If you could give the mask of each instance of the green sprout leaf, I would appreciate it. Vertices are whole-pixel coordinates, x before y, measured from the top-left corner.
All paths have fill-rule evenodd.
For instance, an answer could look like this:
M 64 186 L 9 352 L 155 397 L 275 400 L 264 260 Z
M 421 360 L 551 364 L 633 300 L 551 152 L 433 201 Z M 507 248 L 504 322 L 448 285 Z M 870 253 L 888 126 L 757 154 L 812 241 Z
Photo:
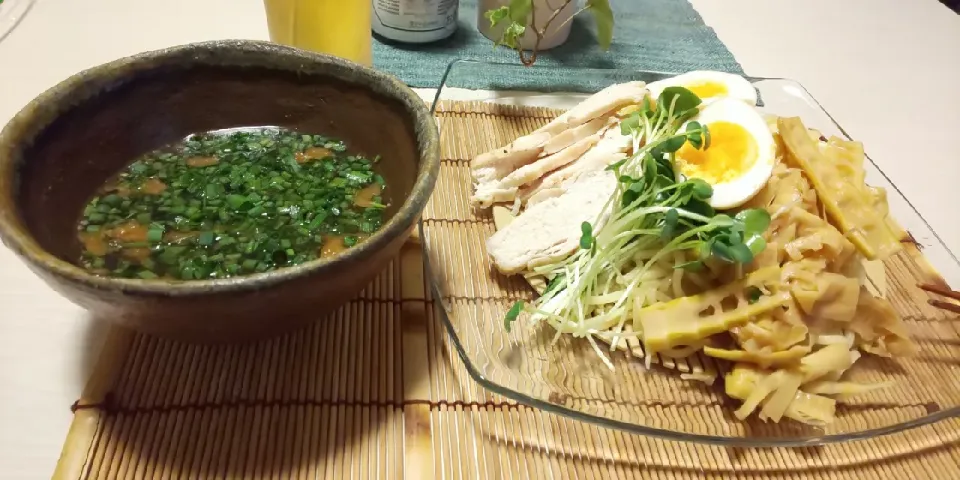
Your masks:
M 668 158 L 664 158 L 661 154 L 660 158 L 653 158 L 656 173 L 670 180 L 670 184 L 677 182 L 672 160 Z
M 581 224 L 581 228 L 582 234 L 579 242 L 581 249 L 589 249 L 593 246 L 594 240 L 592 233 L 592 225 L 588 222 L 584 222 Z
M 730 246 L 720 241 L 715 241 L 711 243 L 711 248 L 710 253 L 714 256 L 724 261 L 731 263 L 735 262 L 734 253 Z
M 524 307 L 524 301 L 516 301 L 507 313 L 504 320 L 504 325 L 507 332 L 510 332 L 511 330 L 512 323 L 517 320 Z
M 737 213 L 736 220 L 743 224 L 743 242 L 755 256 L 764 250 L 766 246 L 766 242 L 763 236 L 764 232 L 768 229 L 771 221 L 771 217 L 767 211 L 760 209 L 749 209 Z
M 699 178 L 690 178 L 686 183 L 690 185 L 690 190 L 692 194 L 692 198 L 697 200 L 706 201 L 712 197 L 713 189 L 711 185 L 705 181 Z
M 673 153 L 680 149 L 687 141 L 687 136 L 679 135 L 666 139 L 661 145 L 659 149 L 667 153 Z
M 625 136 L 631 135 L 640 130 L 640 124 L 641 126 L 640 117 L 640 112 L 635 112 L 621 121 L 621 134 Z
M 757 235 L 761 235 L 766 231 L 770 224 L 771 218 L 768 212 L 762 209 L 748 209 L 740 212 L 735 216 L 736 220 L 742 223 L 744 227 L 744 233 L 745 237 Z
M 747 297 L 748 303 L 753 304 L 760 300 L 763 294 L 763 293 L 758 287 L 752 286 L 747 289 Z
M 656 113 L 652 106 L 651 101 L 649 96 L 644 96 L 640 113 L 648 117 L 648 118 L 652 117 Z
M 765 239 L 761 236 L 757 235 L 746 239 L 744 242 L 745 244 L 750 250 L 754 256 L 755 256 L 762 252 L 766 248 L 767 244 Z
M 716 239 L 711 238 L 704 241 L 700 244 L 698 255 L 700 260 L 703 261 L 709 258 L 713 253 L 713 246 L 715 242 L 716 244 Z
M 749 263 L 753 260 L 754 256 L 753 252 L 745 245 L 738 241 L 728 246 L 734 262 L 745 264 Z
M 694 108 L 684 111 L 683 111 L 676 115 L 675 124 L 681 124 L 687 121 L 696 116 L 699 112 L 699 108 Z
M 716 213 L 715 209 L 707 202 L 702 200 L 692 199 L 682 206 L 684 209 L 697 214 L 708 218 L 714 216 Z
M 687 127 L 685 133 L 688 141 L 694 148 L 701 149 L 704 145 L 706 133 L 706 127 L 696 121 L 692 121 L 687 124 Z
M 628 158 L 624 158 L 612 164 L 608 165 L 604 170 L 617 172 L 621 166 L 622 166 L 626 163 L 627 159 Z
M 729 216 L 725 214 L 718 214 L 711 219 L 710 225 L 716 228 L 717 227 L 722 228 L 726 227 L 730 227 L 734 225 L 734 219 Z
M 608 50 L 612 44 L 614 25 L 614 17 L 609 0 L 588 0 L 585 8 L 593 13 L 597 31 L 598 42 L 603 50 Z
M 701 260 L 712 256 L 729 263 L 746 264 L 752 262 L 756 255 L 762 252 L 767 247 L 763 235 L 770 223 L 769 213 L 760 209 L 751 209 L 742 211 L 732 218 L 725 214 L 719 214 L 712 217 L 706 228 L 705 237 L 699 251 Z
M 679 212 L 675 209 L 669 209 L 664 216 L 663 226 L 661 232 L 661 239 L 668 241 L 674 237 L 679 223 Z
M 657 101 L 658 107 L 663 112 L 668 112 L 672 105 L 674 115 L 681 119 L 680 121 L 686 121 L 682 117 L 689 114 L 691 117 L 697 113 L 696 109 L 701 103 L 701 99 L 691 91 L 683 87 L 675 86 L 664 88 Z

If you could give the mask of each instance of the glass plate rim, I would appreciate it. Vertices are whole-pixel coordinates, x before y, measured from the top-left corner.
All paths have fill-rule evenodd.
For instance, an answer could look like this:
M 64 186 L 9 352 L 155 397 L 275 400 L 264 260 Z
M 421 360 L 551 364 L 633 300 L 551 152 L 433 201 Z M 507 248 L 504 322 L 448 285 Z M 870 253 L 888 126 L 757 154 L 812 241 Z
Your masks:
M 4 22 L 4 18 L 0 17 L 0 42 L 8 36 L 16 29 L 34 6 L 37 0 L 22 0 L 15 4 L 9 4 L 5 9 L 0 6 L 0 13 L 4 13 L 3 10 L 8 14 L 13 15 Z
M 471 378 L 487 390 L 523 404 L 551 413 L 602 426 L 635 434 L 645 435 L 667 440 L 722 446 L 743 447 L 806 447 L 865 440 L 907 431 L 956 417 L 960 417 L 960 405 L 935 412 L 919 418 L 887 426 L 847 433 L 784 438 L 780 439 L 767 437 L 760 439 L 737 437 L 728 437 L 682 432 L 630 423 L 595 415 L 545 401 L 500 385 L 488 379 L 476 368 L 461 341 L 442 301 L 442 295 L 436 277 L 432 272 L 426 242 L 421 242 L 425 274 L 430 284 L 430 293 L 434 301 L 434 308 L 441 319 L 459 357 Z M 471 59 L 455 59 L 449 63 L 443 74 L 431 105 L 431 114 L 435 115 L 438 106 L 448 78 L 457 65 L 468 64 L 519 68 L 516 63 L 483 61 Z M 960 266 L 960 260 L 888 175 L 865 153 L 866 158 L 905 201 L 907 205 L 929 230 L 933 237 L 956 264 Z M 852 138 L 839 123 L 806 88 L 800 81 L 784 77 L 763 77 L 742 75 L 751 82 L 777 80 L 791 82 L 800 88 L 848 140 Z M 578 70 L 583 71 L 627 71 L 638 74 L 672 76 L 683 72 L 668 72 L 639 69 L 609 68 L 575 68 L 550 66 L 541 68 Z M 420 238 L 426 238 L 422 218 L 417 227 Z

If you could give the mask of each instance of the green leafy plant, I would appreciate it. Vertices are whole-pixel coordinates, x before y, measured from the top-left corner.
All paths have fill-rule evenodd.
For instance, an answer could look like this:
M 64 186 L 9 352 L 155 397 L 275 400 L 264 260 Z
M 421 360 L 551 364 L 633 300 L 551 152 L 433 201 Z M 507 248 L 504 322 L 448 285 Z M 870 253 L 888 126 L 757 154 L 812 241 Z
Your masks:
M 522 64 L 529 67 L 536 62 L 541 43 L 549 32 L 558 30 L 581 13 L 589 11 L 594 17 L 599 44 L 606 51 L 612 43 L 614 22 L 613 13 L 608 0 L 587 0 L 585 5 L 561 23 L 555 24 L 564 9 L 573 8 L 577 0 L 553 0 L 560 3 L 556 7 L 550 0 L 546 2 L 550 9 L 549 16 L 540 29 L 536 28 L 538 11 L 533 5 L 533 0 L 510 0 L 509 4 L 486 12 L 485 16 L 493 27 L 503 26 L 501 37 L 496 45 L 504 45 L 517 50 Z M 529 28 L 535 36 L 535 44 L 530 52 L 526 52 L 520 45 L 520 40 Z

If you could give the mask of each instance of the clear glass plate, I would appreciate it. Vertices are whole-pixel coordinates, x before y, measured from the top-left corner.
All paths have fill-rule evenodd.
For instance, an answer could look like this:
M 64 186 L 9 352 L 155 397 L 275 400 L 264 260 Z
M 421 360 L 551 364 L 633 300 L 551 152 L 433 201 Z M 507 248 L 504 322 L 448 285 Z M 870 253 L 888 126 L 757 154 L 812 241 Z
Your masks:
M 33 5 L 34 0 L 0 0 L 0 42 L 17 26 Z
M 960 415 L 960 320 L 926 304 L 930 297 L 905 278 L 900 260 L 887 264 L 888 294 L 898 296 L 899 308 L 921 350 L 916 359 L 889 361 L 866 355 L 853 369 L 854 380 L 897 382 L 894 388 L 871 393 L 837 408 L 837 421 L 824 428 L 807 427 L 785 419 L 776 425 L 758 420 L 738 421 L 732 414 L 739 404 L 723 395 L 721 378 L 711 386 L 680 379 L 677 370 L 702 367 L 691 362 L 669 369 L 656 365 L 648 371 L 640 361 L 622 352 L 611 352 L 615 370 L 606 369 L 586 341 L 564 338 L 552 346 L 553 331 L 545 326 L 517 325 L 510 334 L 503 329 L 503 316 L 517 298 L 533 298 L 534 293 L 493 270 L 482 244 L 493 229 L 489 212 L 456 207 L 460 215 L 437 214 L 450 202 L 463 202 L 470 192 L 450 194 L 451 181 L 470 189 L 467 163 L 472 156 L 510 141 L 516 133 L 490 132 L 495 141 L 451 137 L 455 129 L 445 127 L 439 101 L 477 99 L 479 94 L 458 88 L 488 77 L 493 68 L 501 80 L 492 81 L 484 88 L 497 91 L 492 102 L 566 109 L 609 84 L 635 80 L 654 81 L 674 74 L 642 71 L 527 67 L 462 60 L 450 64 L 432 107 L 440 118 L 441 144 L 444 150 L 444 168 L 433 200 L 438 208 L 428 207 L 420 227 L 427 267 L 440 315 L 471 378 L 493 392 L 547 411 L 606 426 L 667 439 L 739 446 L 807 446 L 868 438 L 901 431 Z M 887 189 L 891 214 L 916 240 L 929 264 L 951 285 L 960 284 L 960 262 L 889 179 L 871 160 L 866 167 L 867 183 Z M 788 79 L 750 78 L 760 93 L 764 111 L 783 116 L 799 116 L 807 126 L 833 136 L 850 137 L 800 84 Z M 471 278 L 485 285 L 467 285 Z M 536 124 L 516 128 L 533 130 Z

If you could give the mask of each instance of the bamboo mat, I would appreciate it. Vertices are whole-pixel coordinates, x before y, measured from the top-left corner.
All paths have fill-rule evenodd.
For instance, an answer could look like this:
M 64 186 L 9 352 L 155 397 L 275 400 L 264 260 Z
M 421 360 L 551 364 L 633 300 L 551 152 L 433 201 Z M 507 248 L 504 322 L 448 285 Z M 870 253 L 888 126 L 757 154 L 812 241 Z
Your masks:
M 795 449 L 743 449 L 658 440 L 599 427 L 523 406 L 483 390 L 468 376 L 434 310 L 435 302 L 429 295 L 419 246 L 411 242 L 380 276 L 357 297 L 331 316 L 301 331 L 250 346 L 187 345 L 112 329 L 92 378 L 74 408 L 76 413 L 53 478 L 62 479 L 205 478 L 345 479 L 350 478 L 429 479 L 826 478 L 960 478 L 960 420 L 952 419 L 904 433 L 859 442 Z M 505 144 L 519 131 L 528 131 L 549 119 L 549 111 L 466 103 L 444 105 L 437 113 L 441 124 L 443 164 L 437 191 L 424 214 L 426 241 L 447 236 L 465 248 L 487 225 L 456 221 L 457 214 L 467 214 L 466 196 L 453 188 L 470 180 L 461 162 L 484 143 Z M 469 282 L 470 273 L 482 267 L 460 253 L 461 275 L 443 278 L 443 288 L 458 292 L 459 302 L 496 295 L 491 289 L 518 287 Z M 721 418 L 725 405 L 675 399 L 672 403 L 651 404 L 650 410 L 660 417 Z M 938 352 L 956 363 L 960 353 L 949 349 Z M 446 135 L 450 131 L 485 133 L 481 135 Z M 954 321 L 942 324 L 955 338 Z M 922 310 L 923 299 L 906 299 Z M 444 259 L 458 253 L 443 249 Z

